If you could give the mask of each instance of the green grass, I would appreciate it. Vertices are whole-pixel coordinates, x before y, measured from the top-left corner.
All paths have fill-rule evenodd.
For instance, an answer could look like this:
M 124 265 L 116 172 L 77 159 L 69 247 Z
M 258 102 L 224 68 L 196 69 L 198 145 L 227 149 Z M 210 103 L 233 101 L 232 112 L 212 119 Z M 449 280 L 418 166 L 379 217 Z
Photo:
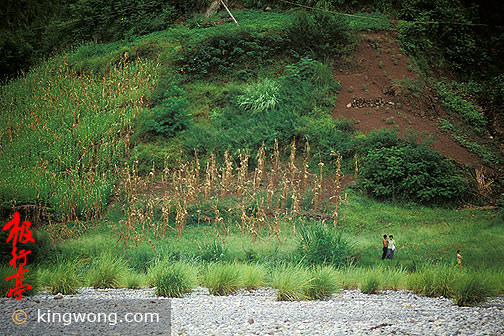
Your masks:
M 0 265 L 0 297 L 7 297 L 10 289 L 14 289 L 16 286 L 16 280 L 17 279 L 13 278 L 8 281 L 5 281 L 5 278 L 17 273 L 17 271 L 9 265 Z M 32 289 L 21 292 L 22 296 L 32 296 L 37 294 L 39 290 L 40 286 L 40 282 L 37 275 L 37 270 L 28 268 L 28 271 L 23 274 L 23 283 L 32 286 Z M 12 298 L 17 298 L 17 296 L 12 296 Z
M 336 292 L 339 288 L 339 278 L 337 273 L 335 269 L 331 266 L 318 266 L 314 267 L 311 273 L 312 280 L 309 287 L 305 293 L 312 299 L 316 300 L 320 300 L 329 297 Z
M 373 273 L 368 274 L 366 278 L 364 279 L 360 285 L 360 289 L 362 293 L 369 294 L 377 294 L 382 284 L 380 278 L 376 273 L 372 272 Z

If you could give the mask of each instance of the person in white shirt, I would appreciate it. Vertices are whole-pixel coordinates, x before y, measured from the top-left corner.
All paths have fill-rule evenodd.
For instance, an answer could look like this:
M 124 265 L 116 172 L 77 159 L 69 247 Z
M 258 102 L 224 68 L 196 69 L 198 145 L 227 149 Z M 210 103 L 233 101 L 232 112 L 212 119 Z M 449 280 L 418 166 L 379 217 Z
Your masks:
M 387 248 L 388 252 L 387 255 L 387 259 L 393 259 L 395 248 L 395 242 L 393 238 L 393 235 L 389 235 L 389 239 Z

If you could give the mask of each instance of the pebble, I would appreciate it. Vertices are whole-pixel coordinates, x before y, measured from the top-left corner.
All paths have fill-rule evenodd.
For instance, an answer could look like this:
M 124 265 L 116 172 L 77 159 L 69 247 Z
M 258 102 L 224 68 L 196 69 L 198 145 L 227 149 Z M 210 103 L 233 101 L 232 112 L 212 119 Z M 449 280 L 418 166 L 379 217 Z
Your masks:
M 171 299 L 172 311 L 172 326 L 171 335 L 213 335 L 217 336 L 232 335 L 318 335 L 322 336 L 349 335 L 504 335 L 504 297 L 499 297 L 474 307 L 457 307 L 449 298 L 431 298 L 418 296 L 407 290 L 391 291 L 383 291 L 379 294 L 366 295 L 357 290 L 341 290 L 328 299 L 318 301 L 276 302 L 276 290 L 269 288 L 261 288 L 250 292 L 243 290 L 229 296 L 211 296 L 206 288 L 198 287 L 189 294 L 182 298 Z M 81 288 L 77 295 L 65 295 L 63 299 L 69 298 L 86 300 L 103 299 L 143 299 L 162 300 L 165 298 L 156 298 L 152 288 L 144 288 L 136 290 L 120 289 L 99 290 L 91 288 Z M 15 307 L 15 300 L 0 299 L 2 310 Z M 48 293 L 43 293 L 29 299 L 37 301 L 55 298 Z M 159 331 L 159 335 L 168 335 L 164 331 Z

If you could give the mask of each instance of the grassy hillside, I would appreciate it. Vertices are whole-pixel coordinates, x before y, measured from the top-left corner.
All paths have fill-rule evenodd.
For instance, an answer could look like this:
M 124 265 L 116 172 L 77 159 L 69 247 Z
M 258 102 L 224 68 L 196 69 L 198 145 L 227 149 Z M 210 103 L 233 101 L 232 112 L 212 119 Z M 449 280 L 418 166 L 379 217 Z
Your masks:
M 376 287 L 414 289 L 430 264 L 436 264 L 443 276 L 452 276 L 455 250 L 463 250 L 464 270 L 454 277 L 467 279 L 481 271 L 490 279 L 480 297 L 503 292 L 502 267 L 503 212 L 496 207 L 502 186 L 498 137 L 488 139 L 489 117 L 477 109 L 477 100 L 457 95 L 465 89 L 474 93 L 475 87 L 428 76 L 411 53 L 410 66 L 418 81 L 398 83 L 405 93 L 397 103 L 382 102 L 369 113 L 356 109 L 356 119 L 336 118 L 342 97 L 350 98 L 354 93 L 335 79 L 346 75 L 366 77 L 364 65 L 376 55 L 359 53 L 363 45 L 373 44 L 365 33 L 395 32 L 395 23 L 383 14 L 332 15 L 324 12 L 243 10 L 233 10 L 240 27 L 227 20 L 225 12 L 206 19 L 198 15 L 156 32 L 109 43 L 88 42 L 58 55 L 0 87 L 0 218 L 8 219 L 15 209 L 53 239 L 42 236 L 36 262 L 42 285 L 54 292 L 60 283 L 71 282 L 69 293 L 82 283 L 97 287 L 150 285 L 165 288 L 172 272 L 188 275 L 190 286 L 201 283 L 211 287 L 217 273 L 237 273 L 221 262 L 243 267 L 242 263 L 260 264 L 250 272 L 267 275 L 269 283 L 280 287 L 277 273 L 316 272 L 320 264 L 336 266 L 341 286 L 346 273 L 352 281 L 344 286 L 371 286 L 376 273 L 393 274 Z M 408 133 L 407 113 L 398 104 L 425 103 L 428 90 L 435 90 L 443 109 L 440 120 L 418 117 L 420 128 Z M 439 127 L 457 141 L 452 148 L 467 147 L 477 157 L 473 163 L 450 159 L 450 151 L 433 152 L 428 131 Z M 382 234 L 394 234 L 398 246 L 394 261 L 379 260 Z M 390 68 L 405 72 L 408 47 L 403 37 L 403 49 L 392 57 Z M 398 120 L 404 113 L 404 123 L 380 117 L 377 111 L 389 114 L 391 105 Z M 364 121 L 389 127 L 381 130 L 361 128 Z M 360 88 L 362 98 L 372 90 L 372 78 Z M 483 163 L 488 169 L 473 177 L 474 165 Z M 401 277 L 411 279 L 411 283 L 395 281 Z M 426 82 L 425 90 L 414 85 Z M 469 129 L 480 138 L 470 138 Z

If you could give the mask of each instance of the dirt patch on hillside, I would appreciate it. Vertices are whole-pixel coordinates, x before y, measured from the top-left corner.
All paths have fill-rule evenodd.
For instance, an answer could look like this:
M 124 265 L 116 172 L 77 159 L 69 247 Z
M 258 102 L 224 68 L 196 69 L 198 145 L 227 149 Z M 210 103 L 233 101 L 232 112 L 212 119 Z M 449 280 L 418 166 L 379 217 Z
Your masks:
M 354 55 L 334 73 L 335 79 L 341 83 L 341 88 L 333 112 L 333 118 L 343 117 L 357 120 L 356 128 L 365 133 L 384 127 L 397 128 L 400 135 L 404 136 L 409 132 L 421 132 L 426 136 L 432 135 L 434 139 L 433 148 L 445 156 L 453 159 L 462 165 L 478 166 L 482 164 L 480 159 L 458 144 L 448 135 L 442 132 L 438 127 L 437 118 L 446 116 L 436 93 L 422 82 L 412 68 L 409 58 L 401 50 L 393 32 L 380 32 L 378 33 L 365 33 L 361 35 L 361 40 Z

